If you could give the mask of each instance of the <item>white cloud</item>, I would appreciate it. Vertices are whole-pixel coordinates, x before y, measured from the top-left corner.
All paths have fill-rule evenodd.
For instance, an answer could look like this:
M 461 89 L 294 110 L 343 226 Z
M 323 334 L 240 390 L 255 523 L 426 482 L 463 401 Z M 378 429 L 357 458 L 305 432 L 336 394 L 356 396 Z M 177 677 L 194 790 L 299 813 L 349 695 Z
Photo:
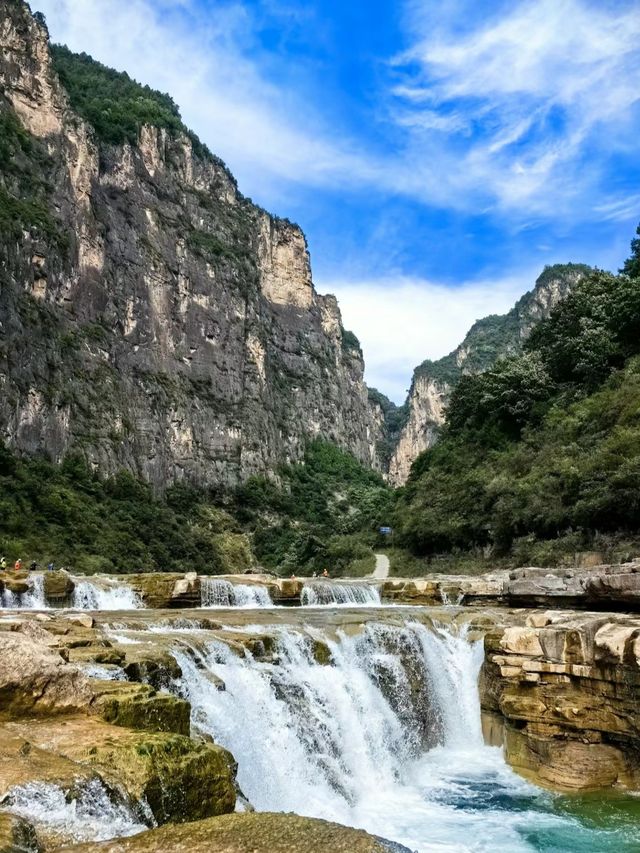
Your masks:
M 448 5 L 411 1 L 407 18 L 413 45 L 394 61 L 402 79 L 395 88 L 397 123 L 412 130 L 407 151 L 412 160 L 429 164 L 423 172 L 428 184 L 443 200 L 462 207 L 481 196 L 507 209 L 557 215 L 570 209 L 582 216 L 576 200 L 588 196 L 601 177 L 611 151 L 627 149 L 640 128 L 640 16 L 636 2 L 595 3 L 588 0 L 539 0 L 494 6 L 494 14 L 471 0 Z M 588 149 L 590 159 L 585 169 L 584 156 Z M 440 174 L 439 185 L 432 180 Z
M 493 313 L 505 313 L 525 291 L 532 287 L 539 270 L 518 273 L 496 280 L 469 282 L 455 288 L 427 280 L 407 277 L 367 280 L 321 280 L 317 283 L 320 291 L 334 293 L 338 298 L 345 328 L 351 329 L 359 337 L 365 356 L 367 383 L 376 387 L 396 402 L 403 403 L 413 369 L 426 358 L 436 359 L 446 355 L 458 345 L 474 321 Z

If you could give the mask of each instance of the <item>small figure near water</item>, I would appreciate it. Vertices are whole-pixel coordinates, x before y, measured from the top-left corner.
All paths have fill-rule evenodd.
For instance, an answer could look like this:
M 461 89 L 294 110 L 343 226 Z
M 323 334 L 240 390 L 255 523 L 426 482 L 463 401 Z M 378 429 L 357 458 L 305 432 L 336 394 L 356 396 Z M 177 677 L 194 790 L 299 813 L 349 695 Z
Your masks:
M 30 563 L 29 567 L 29 571 L 36 571 L 38 568 L 38 563 L 34 560 Z
M 325 568 L 322 573 L 322 577 L 327 578 L 331 577 L 330 576 L 328 570 Z
M 22 561 L 19 557 L 15 562 L 14 567 L 15 571 L 20 571 L 22 567 Z
M 7 557 L 4 556 L 0 557 L 0 570 L 4 571 L 7 567 L 7 563 L 6 558 Z
M 53 561 L 47 565 L 47 570 L 50 571 L 54 571 L 55 566 Z

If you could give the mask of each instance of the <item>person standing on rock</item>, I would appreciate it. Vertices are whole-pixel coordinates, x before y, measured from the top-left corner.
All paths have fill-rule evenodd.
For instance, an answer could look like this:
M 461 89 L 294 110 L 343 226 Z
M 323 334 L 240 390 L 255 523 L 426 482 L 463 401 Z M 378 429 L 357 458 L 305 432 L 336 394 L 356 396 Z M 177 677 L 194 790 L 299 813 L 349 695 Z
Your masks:
M 55 567 L 53 562 L 50 562 L 47 566 L 47 570 L 50 571 L 54 571 L 54 569 Z
M 29 568 L 30 571 L 35 571 L 38 569 L 38 565 L 36 561 L 34 560 L 30 563 Z
M 6 571 L 7 563 L 6 558 L 7 557 L 3 556 L 0 559 L 0 570 L 4 571 L 5 569 Z
M 22 567 L 22 561 L 19 557 L 15 562 L 14 567 L 15 571 L 20 571 Z

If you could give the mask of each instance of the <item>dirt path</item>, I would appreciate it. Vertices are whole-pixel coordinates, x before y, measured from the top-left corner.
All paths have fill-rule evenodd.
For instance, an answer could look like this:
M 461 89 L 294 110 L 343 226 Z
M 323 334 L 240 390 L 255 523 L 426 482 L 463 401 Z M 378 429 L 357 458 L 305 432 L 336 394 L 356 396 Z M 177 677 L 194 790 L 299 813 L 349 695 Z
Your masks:
M 388 578 L 390 566 L 389 558 L 383 554 L 375 554 L 375 559 L 376 563 L 374 571 L 371 577 L 378 579 L 384 579 Z

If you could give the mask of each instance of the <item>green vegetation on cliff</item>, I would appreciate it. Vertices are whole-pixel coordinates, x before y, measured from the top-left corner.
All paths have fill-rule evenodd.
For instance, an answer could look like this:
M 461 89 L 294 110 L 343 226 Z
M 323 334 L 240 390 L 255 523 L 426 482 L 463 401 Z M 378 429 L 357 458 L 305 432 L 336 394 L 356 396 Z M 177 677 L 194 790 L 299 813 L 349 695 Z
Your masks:
M 0 235 L 4 243 L 8 239 L 21 240 L 24 230 L 31 231 L 33 235 L 56 245 L 64 251 L 68 244 L 68 238 L 49 210 L 51 186 L 46 177 L 52 166 L 45 145 L 25 130 L 17 116 L 0 95 Z
M 501 357 L 518 353 L 522 349 L 524 338 L 523 332 L 527 326 L 531 324 L 537 293 L 555 280 L 559 282 L 562 291 L 568 291 L 568 281 L 580 275 L 587 275 L 593 270 L 584 264 L 567 263 L 547 266 L 539 276 L 533 289 L 522 296 L 510 311 L 503 315 L 490 315 L 477 321 L 470 329 L 460 347 L 446 356 L 436 361 L 427 360 L 416 368 L 415 375 L 426 375 L 440 382 L 455 385 L 462 373 L 458 360 L 459 352 L 463 351 L 465 355 L 464 370 L 469 373 L 477 373 L 487 370 Z
M 420 555 L 471 551 L 509 556 L 518 562 L 555 562 L 565 552 L 574 552 L 633 537 L 640 526 L 640 278 L 594 271 L 580 281 L 548 317 L 534 328 L 521 354 L 503 359 L 482 375 L 462 377 L 453 393 L 441 442 L 415 460 L 408 484 L 401 495 L 396 514 L 399 541 Z M 640 242 L 633 241 L 634 257 L 640 256 Z M 634 273 L 633 258 L 623 268 Z
M 409 405 L 406 401 L 402 406 L 398 406 L 377 389 L 368 388 L 368 398 L 371 403 L 380 407 L 384 421 L 383 438 L 379 443 L 377 449 L 379 457 L 384 465 L 388 463 L 396 446 L 401 432 L 409 419 Z
M 310 444 L 303 463 L 282 468 L 279 485 L 264 477 L 253 477 L 234 493 L 213 494 L 182 484 L 172 485 L 163 496 L 154 495 L 149 487 L 124 470 L 108 480 L 90 471 L 80 457 L 70 455 L 60 466 L 42 459 L 18 457 L 0 444 L 0 553 L 12 560 L 20 556 L 25 563 L 33 559 L 43 564 L 52 560 L 77 572 L 187 571 L 214 573 L 245 570 L 255 564 L 255 556 L 266 567 L 284 573 L 301 573 L 327 567 L 333 574 L 343 570 L 354 561 L 370 558 L 375 526 L 383 522 L 390 509 L 391 493 L 378 475 L 360 465 L 353 456 L 321 440 Z
M 170 96 L 136 82 L 125 72 L 119 72 L 101 64 L 85 53 L 75 54 L 64 45 L 49 45 L 54 67 L 68 95 L 73 110 L 92 125 L 101 141 L 110 144 L 137 143 L 140 130 L 143 125 L 150 125 L 177 133 L 183 133 L 190 138 L 196 152 L 203 156 L 217 160 L 195 134 L 183 124 L 178 107 Z

